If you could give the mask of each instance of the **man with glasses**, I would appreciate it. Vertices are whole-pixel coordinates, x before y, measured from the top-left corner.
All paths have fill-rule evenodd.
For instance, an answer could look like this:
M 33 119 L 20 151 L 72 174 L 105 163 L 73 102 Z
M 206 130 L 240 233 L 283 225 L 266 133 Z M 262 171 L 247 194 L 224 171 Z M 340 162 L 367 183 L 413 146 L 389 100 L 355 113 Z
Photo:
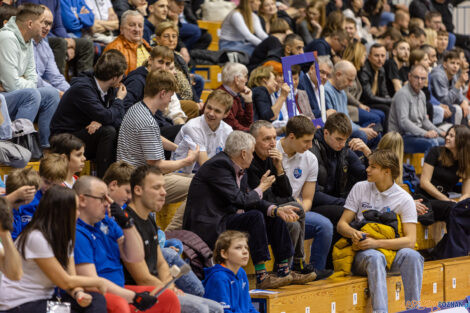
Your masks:
M 129 263 L 138 263 L 144 259 L 144 245 L 132 219 L 123 211 L 117 210 L 112 218 L 106 215 L 110 205 L 114 201 L 109 197 L 107 185 L 98 178 L 90 176 L 82 176 L 73 187 L 78 196 L 78 209 L 80 213 L 76 228 L 76 239 L 74 253 L 77 275 L 103 277 L 110 281 L 106 295 L 108 312 L 126 312 L 129 308 L 144 311 L 150 308 L 149 312 L 180 312 L 179 302 L 173 291 L 167 289 L 158 299 L 158 303 L 155 304 L 156 298 L 147 294 L 155 287 L 143 286 L 124 285 L 125 280 L 123 267 L 120 260 Z
M 421 89 L 425 86 L 427 76 L 427 72 L 423 65 L 419 64 L 413 67 L 408 76 L 409 83 L 403 86 L 395 95 L 392 101 L 389 120 L 389 130 L 398 132 L 403 136 L 405 153 L 423 153 L 433 146 L 442 145 L 444 141 L 443 137 L 445 133 L 437 128 L 428 118 L 426 108 L 426 97 Z

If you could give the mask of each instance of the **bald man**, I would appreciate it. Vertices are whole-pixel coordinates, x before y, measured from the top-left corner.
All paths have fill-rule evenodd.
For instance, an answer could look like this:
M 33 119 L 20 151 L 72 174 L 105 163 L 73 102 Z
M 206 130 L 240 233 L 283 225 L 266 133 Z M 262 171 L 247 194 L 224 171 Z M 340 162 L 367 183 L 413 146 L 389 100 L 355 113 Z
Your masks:
M 341 112 L 349 116 L 347 102 L 347 95 L 345 89 L 351 86 L 355 80 L 357 73 L 355 67 L 350 61 L 342 60 L 335 64 L 331 78 L 325 85 L 325 102 L 327 110 L 334 110 L 337 112 Z M 367 122 L 367 125 L 361 126 L 351 121 L 353 132 L 350 137 L 359 138 L 370 147 L 374 147 L 378 143 L 379 135 L 373 128 L 376 124 L 374 123 Z

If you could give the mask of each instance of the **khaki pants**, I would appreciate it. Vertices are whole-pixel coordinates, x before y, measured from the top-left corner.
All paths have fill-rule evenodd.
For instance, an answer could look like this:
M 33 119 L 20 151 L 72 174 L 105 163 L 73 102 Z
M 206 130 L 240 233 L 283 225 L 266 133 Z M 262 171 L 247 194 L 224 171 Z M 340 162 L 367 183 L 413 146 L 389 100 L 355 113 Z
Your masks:
M 170 223 L 165 230 L 175 230 L 182 229 L 182 225 L 187 196 L 190 184 L 192 179 L 192 175 L 188 175 L 176 173 L 172 173 L 164 175 L 165 181 L 165 189 L 167 193 L 165 200 L 165 204 L 166 204 L 184 201 L 178 208 L 173 218 Z

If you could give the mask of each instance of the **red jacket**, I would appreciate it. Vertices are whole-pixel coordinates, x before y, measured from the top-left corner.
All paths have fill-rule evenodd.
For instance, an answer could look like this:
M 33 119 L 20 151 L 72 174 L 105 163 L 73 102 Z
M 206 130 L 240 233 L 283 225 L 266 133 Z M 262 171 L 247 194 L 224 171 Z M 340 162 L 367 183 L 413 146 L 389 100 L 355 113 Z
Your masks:
M 228 124 L 235 130 L 248 131 L 250 127 L 253 122 L 253 106 L 252 102 L 248 103 L 244 103 L 240 96 L 233 96 L 233 104 L 228 116 L 223 120 Z M 218 89 L 222 89 L 232 95 L 232 94 L 226 90 L 222 84 Z

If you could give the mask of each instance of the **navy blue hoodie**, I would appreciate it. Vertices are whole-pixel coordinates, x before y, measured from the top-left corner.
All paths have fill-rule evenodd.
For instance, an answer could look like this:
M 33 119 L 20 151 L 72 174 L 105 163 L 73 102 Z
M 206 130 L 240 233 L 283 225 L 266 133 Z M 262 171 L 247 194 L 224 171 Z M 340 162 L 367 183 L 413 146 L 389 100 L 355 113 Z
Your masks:
M 219 264 L 212 267 L 204 269 L 205 277 L 203 283 L 205 290 L 204 297 L 220 303 L 223 307 L 225 313 L 258 313 L 258 311 L 253 307 L 249 293 L 249 285 L 246 273 L 241 267 L 236 275 L 229 269 Z

